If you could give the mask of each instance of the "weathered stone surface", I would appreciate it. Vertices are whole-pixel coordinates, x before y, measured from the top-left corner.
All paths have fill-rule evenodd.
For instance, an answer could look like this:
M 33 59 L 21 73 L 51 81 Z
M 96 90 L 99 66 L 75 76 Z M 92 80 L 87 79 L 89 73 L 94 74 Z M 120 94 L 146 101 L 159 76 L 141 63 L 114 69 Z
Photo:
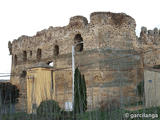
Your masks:
M 64 102 L 68 101 L 72 101 L 72 68 L 71 70 L 72 63 L 71 54 L 72 50 L 72 46 L 80 42 L 83 42 L 83 46 L 82 43 L 78 52 L 76 52 L 75 59 L 75 65 L 79 66 L 80 70 L 85 76 L 86 83 L 87 87 L 87 92 L 88 108 L 92 108 L 97 107 L 100 101 L 107 99 L 113 98 L 122 99 L 121 97 L 123 96 L 123 101 L 129 101 L 135 99 L 136 95 L 136 88 L 137 82 L 143 80 L 143 65 L 152 65 L 160 63 L 159 54 L 155 51 L 144 53 L 144 51 L 157 49 L 160 41 L 159 33 L 157 29 L 154 29 L 154 31 L 147 32 L 147 28 L 143 27 L 139 39 L 136 35 L 135 30 L 136 24 L 135 20 L 131 17 L 123 13 L 99 12 L 95 12 L 90 15 L 90 24 L 85 17 L 81 16 L 76 16 L 71 18 L 69 24 L 63 27 L 50 27 L 47 29 L 40 31 L 34 36 L 30 37 L 24 35 L 13 41 L 10 45 L 9 49 L 12 56 L 12 67 L 11 72 L 15 75 L 11 77 L 11 82 L 19 87 L 21 95 L 20 102 L 17 106 L 24 111 L 26 108 L 26 82 L 27 78 L 21 76 L 21 74 L 34 64 L 41 62 L 49 63 L 53 61 L 54 65 L 53 70 L 55 71 L 56 87 L 55 99 L 59 102 L 62 107 L 64 107 Z
M 138 48 L 140 52 L 141 50 L 141 54 L 143 57 L 144 65 L 147 66 L 153 66 L 159 64 L 160 64 L 160 60 L 159 57 L 160 57 L 159 53 L 160 47 L 159 49 L 160 41 L 160 36 L 158 28 L 154 28 L 154 30 L 149 30 L 147 31 L 149 32 L 144 34 L 144 30 L 145 29 L 141 30 L 142 35 L 141 33 L 139 39 L 138 37 L 139 44 L 137 48 L 137 50 Z

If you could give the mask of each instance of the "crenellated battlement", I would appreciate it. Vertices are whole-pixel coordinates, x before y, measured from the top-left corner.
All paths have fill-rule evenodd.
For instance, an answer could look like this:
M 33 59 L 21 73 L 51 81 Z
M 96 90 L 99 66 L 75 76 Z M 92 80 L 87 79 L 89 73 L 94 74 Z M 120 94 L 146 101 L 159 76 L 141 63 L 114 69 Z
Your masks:
M 154 28 L 153 30 L 147 30 L 147 28 L 145 27 L 141 27 L 141 30 L 140 35 L 146 34 L 149 35 L 153 36 L 156 35 L 160 35 L 160 28 L 158 31 L 158 28 Z
M 160 30 L 157 29 L 159 28 L 155 28 L 152 30 L 147 30 L 147 28 L 146 27 L 142 27 L 141 30 L 139 40 L 140 44 L 149 45 L 160 45 Z
M 159 56 L 160 50 L 160 30 L 157 29 L 159 28 L 155 28 L 152 30 L 148 30 L 147 27 L 141 27 L 140 37 L 138 39 L 138 48 L 139 48 L 144 51 L 140 51 L 146 53 L 143 56 L 144 61 L 144 65 L 145 65 L 153 67 L 155 65 L 159 65 L 160 63 L 160 54 Z M 149 52 L 146 52 L 147 51 Z

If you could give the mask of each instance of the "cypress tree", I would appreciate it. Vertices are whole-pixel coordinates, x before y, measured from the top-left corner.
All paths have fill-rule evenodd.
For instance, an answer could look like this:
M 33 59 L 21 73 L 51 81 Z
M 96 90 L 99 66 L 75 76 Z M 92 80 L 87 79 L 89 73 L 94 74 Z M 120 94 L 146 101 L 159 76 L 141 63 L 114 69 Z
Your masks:
M 74 102 L 73 107 L 74 113 L 81 113 L 86 111 L 87 107 L 87 102 L 86 87 L 85 78 L 83 74 L 82 76 L 78 68 L 76 68 L 75 72 L 74 87 Z
M 83 74 L 82 76 L 82 81 L 83 93 L 82 92 L 83 98 L 83 111 L 86 111 L 87 109 L 87 98 L 86 87 L 85 78 Z

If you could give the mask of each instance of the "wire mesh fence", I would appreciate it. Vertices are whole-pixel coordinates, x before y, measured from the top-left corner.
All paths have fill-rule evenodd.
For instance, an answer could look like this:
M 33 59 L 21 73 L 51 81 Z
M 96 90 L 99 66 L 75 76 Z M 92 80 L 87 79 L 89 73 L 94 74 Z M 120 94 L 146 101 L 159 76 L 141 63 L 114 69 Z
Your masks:
M 0 96 L 0 120 L 67 120 L 128 120 L 132 119 L 141 120 L 148 120 L 152 119 L 159 120 L 160 110 L 159 105 L 159 80 L 160 76 L 159 74 L 159 70 L 145 68 L 141 62 L 141 55 L 133 51 L 115 51 L 105 50 L 105 52 L 108 51 L 106 55 L 103 51 L 97 51 L 100 53 L 98 58 L 93 55 L 89 56 L 87 59 L 82 61 L 87 56 L 78 55 L 82 58 L 77 57 L 77 66 L 79 67 L 81 74 L 83 74 L 85 78 L 86 92 L 86 102 L 84 98 L 85 91 L 80 87 L 85 85 L 81 83 L 81 82 L 77 82 L 74 89 L 74 102 L 77 104 L 79 112 L 75 112 L 74 108 L 76 105 L 72 104 L 73 93 L 72 82 L 72 72 L 70 67 L 62 68 L 58 68 L 50 71 L 49 73 L 45 71 L 38 73 L 38 71 L 34 71 L 31 75 L 33 76 L 26 76 L 26 81 L 30 81 L 27 87 L 26 109 L 30 108 L 29 112 L 28 110 L 21 112 L 16 111 L 15 105 L 19 103 L 14 102 L 4 103 L 5 99 L 4 94 Z M 84 103 L 87 103 L 87 109 L 83 110 Z M 0 87 L 1 92 L 7 89 Z M 12 94 L 9 92 L 5 92 L 5 94 Z M 80 81 L 80 78 L 75 77 L 75 81 L 77 78 Z

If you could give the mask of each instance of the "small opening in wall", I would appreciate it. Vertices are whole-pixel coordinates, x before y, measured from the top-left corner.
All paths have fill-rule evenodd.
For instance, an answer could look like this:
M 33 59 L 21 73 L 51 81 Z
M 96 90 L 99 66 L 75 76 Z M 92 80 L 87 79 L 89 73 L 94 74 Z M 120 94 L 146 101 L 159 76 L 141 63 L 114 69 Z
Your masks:
M 17 63 L 17 55 L 15 55 L 14 58 L 14 64 L 16 67 Z
M 20 77 L 25 78 L 27 74 L 28 73 L 24 70 L 23 70 L 20 76 Z
M 83 51 L 83 37 L 82 39 L 81 34 L 76 34 L 74 39 L 74 43 L 76 46 L 75 45 L 75 50 L 76 52 L 80 52 Z
M 160 69 L 160 65 L 154 65 L 153 68 L 156 69 Z
M 42 54 L 42 50 L 38 48 L 37 51 L 37 60 L 40 60 L 42 55 L 40 54 Z
M 23 51 L 23 61 L 26 62 L 27 60 L 27 52 L 25 51 Z
M 57 56 L 59 55 L 59 46 L 57 45 L 55 45 L 54 50 L 54 55 Z
M 30 51 L 30 57 L 32 57 L 32 51 Z

